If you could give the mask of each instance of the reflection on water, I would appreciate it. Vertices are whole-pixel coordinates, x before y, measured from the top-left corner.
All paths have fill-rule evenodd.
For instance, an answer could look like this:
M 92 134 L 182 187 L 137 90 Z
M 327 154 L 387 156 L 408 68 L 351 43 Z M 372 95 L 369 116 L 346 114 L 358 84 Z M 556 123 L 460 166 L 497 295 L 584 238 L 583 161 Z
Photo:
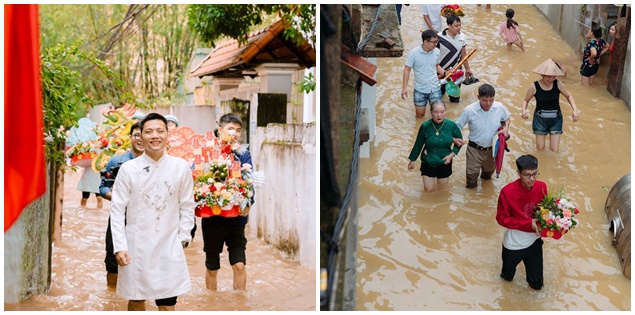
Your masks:
M 400 100 L 403 66 L 406 58 L 378 58 L 377 87 L 377 133 L 369 159 L 362 159 L 360 191 L 357 310 L 631 310 L 630 280 L 624 277 L 616 250 L 612 245 L 604 205 L 608 193 L 602 186 L 610 187 L 630 170 L 630 111 L 623 102 L 612 97 L 601 84 L 607 69 L 600 69 L 593 87 L 580 86 L 578 53 L 560 39 L 540 13 L 531 5 L 513 5 L 527 51 L 523 53 L 516 47 L 509 53 L 497 33 L 498 26 L 504 19 L 505 5 L 492 5 L 491 12 L 475 5 L 465 5 L 466 15 L 462 19 L 463 32 L 468 36 L 468 49 L 478 47 L 469 64 L 480 83 L 462 87 L 461 103 L 447 103 L 447 119 L 456 120 L 464 107 L 476 100 L 477 87 L 484 82 L 496 87 L 496 100 L 506 105 L 512 114 L 509 145 L 511 152 L 506 154 L 504 166 L 499 178 L 483 182 L 477 190 L 465 189 L 465 148 L 454 160 L 453 172 L 448 187 L 424 194 L 420 172 L 407 172 L 408 156 L 421 121 L 415 122 L 412 101 Z M 578 227 L 560 240 L 546 239 L 543 247 L 545 285 L 541 291 L 531 290 L 525 281 L 524 267 L 520 264 L 513 282 L 507 282 L 499 278 L 503 229 L 495 220 L 498 193 L 503 186 L 517 178 L 514 162 L 523 153 L 538 156 L 541 179 L 551 188 L 564 184 L 580 211 Z M 521 113 L 522 99 L 532 82 L 539 79 L 531 70 L 547 58 L 554 58 L 564 63 L 569 75 L 563 81 L 574 97 L 580 113 L 580 121 L 572 123 L 570 105 L 561 97 L 561 105 L 565 118 L 559 153 L 537 152 L 530 119 L 522 120 Z M 420 44 L 420 5 L 403 6 L 401 31 L 406 52 Z M 536 103 L 532 99 L 529 108 L 532 115 Z
M 80 174 L 69 171 L 65 176 L 64 215 L 62 242 L 53 246 L 52 286 L 48 295 L 37 295 L 15 304 L 4 304 L 5 310 L 75 310 L 94 311 L 127 310 L 127 301 L 116 295 L 114 289 L 109 289 L 106 285 L 106 273 L 103 261 L 105 253 L 104 240 L 110 203 L 105 200 L 103 209 L 95 209 L 95 198 L 91 196 L 86 209 L 79 208 L 81 193 L 75 189 Z M 193 291 L 178 297 L 177 310 L 215 311 L 224 310 L 248 311 L 252 310 L 265 311 L 299 310 L 313 312 L 316 308 L 316 275 L 315 271 L 290 260 L 273 247 L 258 239 L 248 238 L 247 251 L 247 290 L 243 292 L 232 290 L 232 271 L 229 265 L 226 250 L 221 254 L 221 269 L 218 275 L 218 292 L 210 292 L 205 287 L 205 274 L 203 245 L 199 219 L 197 218 L 198 229 L 193 243 L 185 250 Z M 146 301 L 147 310 L 157 310 L 154 301 Z

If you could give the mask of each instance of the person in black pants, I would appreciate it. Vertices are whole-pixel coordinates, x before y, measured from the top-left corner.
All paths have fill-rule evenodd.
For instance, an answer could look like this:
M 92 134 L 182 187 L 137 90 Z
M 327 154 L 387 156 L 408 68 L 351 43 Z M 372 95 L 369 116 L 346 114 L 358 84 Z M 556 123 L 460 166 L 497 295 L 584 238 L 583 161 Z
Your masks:
M 135 123 L 131 126 L 130 133 L 132 147 L 130 151 L 126 153 L 114 156 L 108 161 L 105 172 L 102 171 L 101 183 L 99 188 L 100 194 L 102 197 L 110 201 L 112 196 L 112 188 L 118 168 L 124 163 L 141 155 L 144 151 L 144 147 L 141 138 L 140 123 Z M 106 256 L 104 261 L 107 273 L 107 286 L 115 287 L 117 283 L 118 267 L 115 255 L 113 252 L 113 247 L 110 220 L 110 217 L 109 217 L 105 240 Z
M 539 291 L 543 286 L 543 254 L 542 247 L 543 243 L 537 221 L 533 216 L 534 207 L 538 205 L 548 193 L 546 183 L 537 180 L 539 175 L 537 158 L 531 155 L 523 155 L 516 160 L 518 179 L 507 185 L 501 190 L 498 201 L 496 219 L 498 224 L 506 228 L 503 236 L 501 257 L 502 265 L 500 277 L 507 281 L 513 281 L 517 265 L 522 261 L 526 271 L 526 280 L 531 288 Z
M 226 245 L 229 253 L 229 261 L 233 271 L 233 290 L 246 290 L 246 257 L 245 253 L 247 241 L 245 234 L 245 227 L 248 221 L 249 206 L 247 206 L 239 217 L 229 218 L 218 216 L 214 216 L 201 219 L 202 230 L 204 245 L 206 273 L 205 280 L 207 289 L 217 291 L 217 275 L 220 268 L 220 254 L 223 250 L 223 245 Z M 223 134 L 223 133 L 234 132 L 239 140 L 242 132 L 242 121 L 236 114 L 224 114 L 219 121 L 219 128 L 218 133 Z M 234 151 L 234 158 L 241 162 L 241 167 L 245 164 L 253 165 L 250 152 L 246 150 L 239 152 Z M 253 197 L 251 202 L 253 205 Z

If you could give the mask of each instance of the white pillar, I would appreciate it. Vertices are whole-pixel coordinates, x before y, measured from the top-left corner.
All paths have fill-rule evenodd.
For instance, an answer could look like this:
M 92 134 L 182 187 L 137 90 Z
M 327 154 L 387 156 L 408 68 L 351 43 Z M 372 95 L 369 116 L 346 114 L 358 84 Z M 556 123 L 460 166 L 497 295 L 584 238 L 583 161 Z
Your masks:
M 316 121 L 316 104 L 315 106 L 316 99 L 316 95 L 315 90 L 308 93 L 303 93 L 303 123 L 310 123 Z M 317 80 L 316 72 L 314 67 L 310 69 L 305 69 L 304 74 L 306 77 L 309 73 L 313 73 L 314 80 Z

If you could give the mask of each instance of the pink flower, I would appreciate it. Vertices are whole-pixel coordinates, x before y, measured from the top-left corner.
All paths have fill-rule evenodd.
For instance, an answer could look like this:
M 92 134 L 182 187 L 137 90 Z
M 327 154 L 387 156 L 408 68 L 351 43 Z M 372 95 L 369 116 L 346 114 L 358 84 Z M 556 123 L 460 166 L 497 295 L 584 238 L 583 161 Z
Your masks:
M 571 218 L 571 216 L 572 214 L 570 209 L 564 209 L 563 212 L 563 216 L 566 218 Z

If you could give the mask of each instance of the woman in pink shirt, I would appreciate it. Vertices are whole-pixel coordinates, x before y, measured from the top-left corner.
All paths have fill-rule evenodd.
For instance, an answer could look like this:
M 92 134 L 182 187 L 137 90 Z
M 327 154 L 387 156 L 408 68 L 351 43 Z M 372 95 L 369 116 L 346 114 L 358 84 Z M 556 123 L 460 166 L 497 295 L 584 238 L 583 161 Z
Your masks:
M 507 50 L 511 51 L 512 47 L 512 43 L 519 47 L 523 51 L 525 51 L 522 40 L 521 34 L 517 22 L 513 20 L 514 14 L 515 14 L 514 10 L 510 8 L 511 9 L 507 9 L 506 14 L 507 20 L 501 24 L 499 30 L 499 34 L 505 41 L 507 45 Z

